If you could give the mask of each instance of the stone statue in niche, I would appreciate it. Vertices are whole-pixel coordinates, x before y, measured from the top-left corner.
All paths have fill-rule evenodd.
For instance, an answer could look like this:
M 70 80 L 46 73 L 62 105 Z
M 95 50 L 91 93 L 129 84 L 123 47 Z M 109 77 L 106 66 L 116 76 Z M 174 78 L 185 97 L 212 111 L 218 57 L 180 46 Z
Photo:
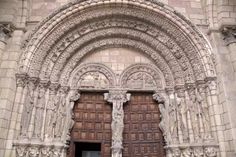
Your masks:
M 49 100 L 46 107 L 46 111 L 45 128 L 45 140 L 49 140 L 53 138 L 53 131 L 55 127 L 56 119 L 56 111 L 59 105 L 59 98 L 57 94 L 56 86 L 52 88 L 50 86 L 49 96 Z
M 184 140 L 188 140 L 188 133 L 187 129 L 188 131 L 187 120 L 187 110 L 188 112 L 187 106 L 184 99 L 184 92 L 180 93 L 178 93 L 176 100 L 177 98 L 177 104 L 179 111 L 178 109 L 180 116 L 180 127 L 183 133 L 183 136 Z
M 44 110 L 46 102 L 45 95 L 46 90 L 43 84 L 40 84 L 39 87 L 38 96 L 38 100 L 35 105 L 35 123 L 34 121 L 35 125 L 34 128 L 33 137 L 36 138 L 40 139 L 41 137 L 41 133 L 43 118 Z
M 209 109 L 208 104 L 206 100 L 206 95 L 204 94 L 206 94 L 204 90 L 204 88 L 199 88 L 199 92 L 197 92 L 197 99 L 198 105 L 199 103 L 201 117 L 203 121 L 203 123 L 205 134 L 205 138 L 211 138 L 210 135 L 210 124 Z
M 31 118 L 32 114 L 32 112 L 34 105 L 34 93 L 35 87 L 34 83 L 30 81 L 27 85 L 27 89 L 25 102 L 22 116 L 21 125 L 21 136 L 23 137 L 27 137 L 27 134 Z
M 102 73 L 98 72 L 89 72 L 85 74 L 80 78 L 80 79 L 78 83 L 78 87 L 83 88 L 102 89 L 105 89 L 109 87 L 109 82 L 108 80 Z
M 191 107 L 189 107 L 190 111 L 190 114 L 191 122 L 194 134 L 195 140 L 197 140 L 197 142 L 200 138 L 199 124 L 199 118 L 197 104 L 197 99 L 195 94 L 195 90 L 190 90 L 190 93 L 189 94 L 191 102 L 189 106 Z
M 138 72 L 133 74 L 128 78 L 128 79 L 126 83 L 126 87 L 130 88 L 131 89 L 155 89 L 156 85 L 157 86 L 154 80 L 151 76 L 144 72 Z
M 170 133 L 172 137 L 172 138 L 176 140 L 177 138 L 177 130 L 178 126 L 177 115 L 177 107 L 174 101 L 173 102 L 174 97 L 174 95 L 172 99 L 172 100 L 169 105 L 169 121 L 170 129 Z M 169 96 L 172 97 L 172 96 L 173 95 Z
M 57 116 L 55 130 L 55 137 L 58 139 L 60 139 L 62 136 L 65 124 L 66 117 L 67 113 L 66 98 L 66 92 L 65 90 L 67 89 L 60 89 L 59 92 L 59 103 L 57 111 Z

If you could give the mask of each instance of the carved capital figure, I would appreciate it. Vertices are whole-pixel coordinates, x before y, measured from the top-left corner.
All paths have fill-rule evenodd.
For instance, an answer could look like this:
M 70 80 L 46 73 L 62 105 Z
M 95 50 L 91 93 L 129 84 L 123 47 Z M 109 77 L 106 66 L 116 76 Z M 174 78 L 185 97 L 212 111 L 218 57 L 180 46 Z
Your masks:
M 217 148 L 212 146 L 207 146 L 209 147 L 204 148 L 204 150 L 206 157 L 216 157 L 217 155 Z
M 232 43 L 235 43 L 236 41 L 236 27 L 234 26 L 230 27 L 224 27 L 222 31 L 223 36 L 224 36 L 223 40 L 225 40 L 226 44 L 229 45 Z
M 52 152 L 52 148 L 48 146 L 44 146 L 46 147 L 41 148 L 41 151 L 42 157 L 51 157 Z
M 126 93 L 126 91 L 120 90 L 114 90 L 104 94 L 104 99 L 109 102 L 112 103 L 113 107 L 112 114 L 112 122 L 111 126 L 112 130 L 112 157 L 122 157 L 123 141 L 123 136 L 124 122 L 124 116 L 123 103 L 124 103 L 130 100 L 130 96 L 132 95 Z
M 16 156 L 19 157 L 25 157 L 27 153 L 27 146 L 25 145 L 20 145 L 16 146 Z
M 11 25 L 9 24 L 0 24 L 0 41 L 5 42 L 10 36 L 11 38 L 11 35 L 13 31 L 13 29 Z
M 28 149 L 28 153 L 29 157 L 38 157 L 40 153 L 39 146 L 30 146 Z

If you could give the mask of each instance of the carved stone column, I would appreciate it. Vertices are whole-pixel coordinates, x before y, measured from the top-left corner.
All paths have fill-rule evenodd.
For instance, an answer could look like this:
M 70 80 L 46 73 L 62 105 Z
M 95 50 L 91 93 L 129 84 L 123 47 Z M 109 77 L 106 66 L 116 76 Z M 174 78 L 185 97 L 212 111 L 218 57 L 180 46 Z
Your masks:
M 126 93 L 126 91 L 120 90 L 112 90 L 108 92 L 110 93 L 105 93 L 104 95 L 104 99 L 109 102 L 112 103 L 113 107 L 112 114 L 112 122 L 111 126 L 112 130 L 112 157 L 122 157 L 123 142 L 123 138 L 124 120 L 124 115 L 123 104 L 128 101 L 130 100 L 130 98 L 131 94 Z
M 30 137 L 30 132 L 32 132 L 33 126 L 32 128 L 33 118 L 33 109 L 34 105 L 36 102 L 36 88 L 38 84 L 38 78 L 29 78 L 28 81 L 25 92 L 24 96 L 25 96 L 23 101 L 24 101 L 23 111 L 22 113 L 20 129 L 20 138 L 26 138 L 26 139 Z
M 35 107 L 34 125 L 33 138 L 34 138 L 38 140 L 42 140 L 43 136 L 42 138 L 43 124 L 44 116 L 44 112 L 46 101 L 46 92 L 49 82 L 47 81 L 41 81 L 39 84 L 38 91 L 38 95 L 36 104 L 34 105 Z

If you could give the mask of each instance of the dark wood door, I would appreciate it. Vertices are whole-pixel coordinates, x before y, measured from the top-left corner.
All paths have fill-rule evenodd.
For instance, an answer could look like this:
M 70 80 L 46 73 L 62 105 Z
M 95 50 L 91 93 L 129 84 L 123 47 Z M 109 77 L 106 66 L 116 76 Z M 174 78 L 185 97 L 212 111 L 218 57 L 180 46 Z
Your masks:
M 124 134 L 124 141 L 123 139 L 124 146 L 123 157 L 161 157 L 165 156 L 164 151 L 162 134 L 158 126 L 160 121 L 160 114 L 157 103 L 153 99 L 152 94 L 144 93 L 131 93 L 131 99 L 124 107 L 125 118 L 124 123 L 125 123 Z
M 164 152 L 163 143 L 163 137 L 158 125 L 160 121 L 160 114 L 157 103 L 152 99 L 152 94 L 144 93 L 132 93 L 130 101 L 124 105 L 124 109 L 125 117 L 124 121 L 125 125 L 123 137 L 123 146 L 124 148 L 123 153 L 123 157 L 161 157 L 165 156 Z M 76 104 L 74 108 L 75 119 L 75 123 L 73 129 L 71 133 L 71 143 L 68 157 L 75 157 L 75 150 L 76 142 L 97 143 L 101 143 L 101 157 L 111 157 L 111 121 L 112 105 L 104 101 L 103 93 L 81 93 L 80 100 Z
M 71 133 L 71 142 L 69 154 L 68 156 L 70 157 L 74 157 L 76 152 L 75 150 L 76 142 L 96 143 L 100 143 L 101 145 L 101 156 L 104 157 L 110 157 L 111 155 L 111 119 L 112 105 L 107 103 L 104 99 L 103 93 L 91 93 L 87 92 L 89 93 L 81 93 L 81 96 L 79 100 L 75 105 L 74 107 L 75 123 Z

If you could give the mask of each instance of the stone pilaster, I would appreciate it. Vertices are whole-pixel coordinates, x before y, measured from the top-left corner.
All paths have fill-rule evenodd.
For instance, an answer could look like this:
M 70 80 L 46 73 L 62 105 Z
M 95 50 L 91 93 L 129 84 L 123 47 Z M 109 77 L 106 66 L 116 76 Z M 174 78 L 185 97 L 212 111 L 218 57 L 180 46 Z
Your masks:
M 236 25 L 231 25 L 233 26 L 227 26 L 223 28 L 222 32 L 224 41 L 226 42 L 226 47 L 228 48 L 229 54 L 229 61 L 232 63 L 228 63 L 228 64 L 233 67 L 230 67 L 232 71 L 233 72 L 228 75 L 224 76 L 225 80 L 224 84 L 225 88 L 227 105 L 226 107 L 228 111 L 229 119 L 231 122 L 230 126 L 232 131 L 232 135 L 234 148 L 234 154 L 236 151 L 236 124 L 235 120 L 236 116 L 235 114 L 236 106 L 236 71 L 235 73 L 236 69 Z M 229 69 L 226 70 L 229 71 Z
M 131 95 L 122 90 L 112 90 L 108 92 L 110 93 L 105 93 L 104 95 L 104 99 L 110 103 L 112 103 L 113 108 L 112 113 L 112 122 L 111 126 L 112 130 L 112 157 L 122 157 L 123 142 L 123 138 L 124 120 L 124 115 L 123 104 L 131 99 L 130 98 Z

